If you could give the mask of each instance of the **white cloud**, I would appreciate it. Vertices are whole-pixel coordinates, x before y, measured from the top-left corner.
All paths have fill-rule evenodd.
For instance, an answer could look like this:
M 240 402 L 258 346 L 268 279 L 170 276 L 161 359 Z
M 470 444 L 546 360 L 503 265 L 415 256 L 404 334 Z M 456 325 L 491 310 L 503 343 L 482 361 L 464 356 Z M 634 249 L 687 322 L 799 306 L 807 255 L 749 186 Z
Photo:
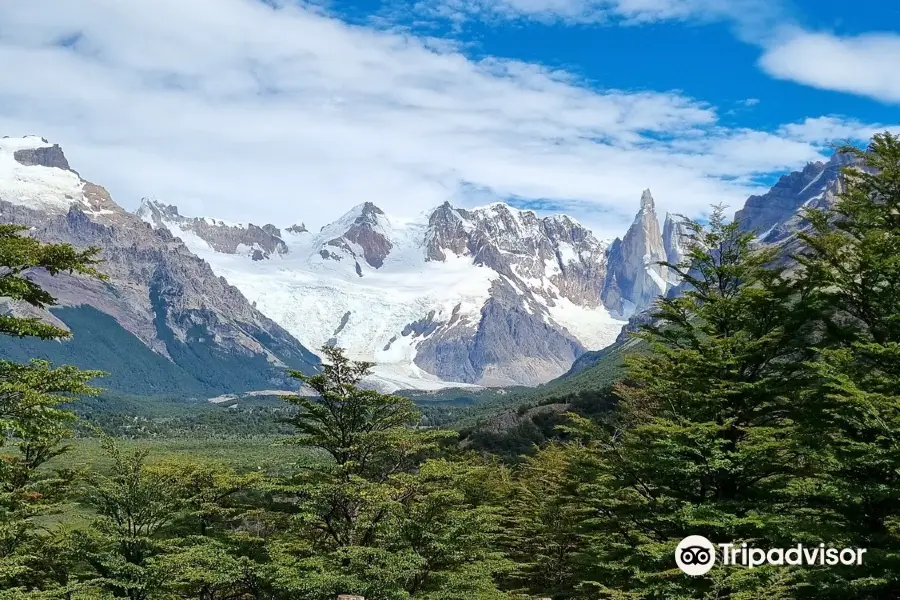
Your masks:
M 782 0 L 394 0 L 389 3 L 394 12 L 404 11 L 435 18 L 443 18 L 460 25 L 470 20 L 490 21 L 503 20 L 528 20 L 545 23 L 638 25 L 666 21 L 709 23 L 723 21 L 730 23 L 739 37 L 756 44 L 775 35 L 784 19 Z
M 857 120 L 840 118 L 835 116 L 825 116 L 814 118 L 808 118 L 800 123 L 783 125 L 780 129 L 780 134 L 787 138 L 806 143 L 819 143 L 823 140 L 830 140 L 834 143 L 851 142 L 870 139 L 874 134 L 889 130 L 896 130 L 897 126 L 890 126 L 866 124 Z
M 892 103 L 900 103 L 900 78 L 897 73 L 900 62 L 900 35 L 892 33 L 872 34 L 844 38 L 825 33 L 812 33 L 800 31 L 766 50 L 760 61 L 761 67 L 772 76 L 823 89 L 853 93 Z
M 615 20 L 636 23 L 665 20 L 710 19 L 733 13 L 735 9 L 728 0 L 436 0 L 421 0 L 415 4 L 419 10 L 456 19 L 472 17 L 487 17 L 513 19 L 524 18 L 547 21 L 603 22 L 609 20 Z M 738 0 L 746 5 L 748 0 Z
M 619 234 L 633 216 L 642 188 L 651 187 L 662 209 L 697 214 L 718 201 L 738 208 L 748 194 L 757 191 L 756 175 L 793 168 L 819 158 L 834 133 L 868 129 L 862 124 L 813 120 L 769 132 L 723 128 L 713 107 L 679 94 L 590 89 L 569 74 L 526 63 L 492 58 L 474 62 L 445 43 L 355 26 L 297 7 L 275 10 L 255 0 L 48 0 L 0 4 L 0 135 L 38 134 L 63 144 L 74 167 L 90 180 L 108 186 L 119 203 L 134 208 L 143 194 L 181 205 L 186 213 L 257 222 L 325 224 L 359 201 L 372 201 L 393 214 L 415 214 L 471 187 L 565 205 L 603 236 Z

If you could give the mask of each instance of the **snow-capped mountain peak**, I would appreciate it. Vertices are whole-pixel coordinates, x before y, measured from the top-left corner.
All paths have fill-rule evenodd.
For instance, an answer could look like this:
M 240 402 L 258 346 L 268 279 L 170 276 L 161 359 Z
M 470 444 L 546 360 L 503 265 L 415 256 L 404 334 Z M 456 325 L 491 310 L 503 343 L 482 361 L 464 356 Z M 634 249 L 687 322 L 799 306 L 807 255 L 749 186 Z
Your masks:
M 317 241 L 321 245 L 320 256 L 325 260 L 341 260 L 346 257 L 353 261 L 358 275 L 363 276 L 361 263 L 375 269 L 381 268 L 395 245 L 394 224 L 380 208 L 369 201 L 356 206 L 338 220 L 322 229 L 317 237 Z
M 54 215 L 67 214 L 72 208 L 105 222 L 122 220 L 123 211 L 111 199 L 105 189 L 84 180 L 70 166 L 60 146 L 36 135 L 17 138 L 5 137 L 0 139 L 0 200 L 26 209 Z
M 238 290 L 214 274 L 210 267 L 173 238 L 168 228 L 181 217 L 174 208 L 147 201 L 140 212 L 146 220 L 158 215 L 160 223 L 153 229 L 115 203 L 103 187 L 84 180 L 70 166 L 61 148 L 40 137 L 0 138 L 0 223 L 29 226 L 30 234 L 43 241 L 69 243 L 81 248 L 93 246 L 100 248 L 102 261 L 98 268 L 109 278 L 103 281 L 62 273 L 52 277 L 38 269 L 29 274 L 63 306 L 91 316 L 101 346 L 123 355 L 126 364 L 139 365 L 128 374 L 136 377 L 132 384 L 167 390 L 179 385 L 182 392 L 216 389 L 221 392 L 242 391 L 241 386 L 272 385 L 274 381 L 283 382 L 285 365 L 311 372 L 317 360 L 283 329 L 254 309 Z M 57 323 L 68 320 L 39 310 L 36 315 Z M 97 367 L 97 355 L 84 356 L 91 368 Z
M 46 139 L 34 136 L 17 138 L 3 137 L 0 141 L 0 200 L 38 210 L 49 211 L 55 213 L 66 213 L 74 203 L 85 203 L 84 192 L 84 181 L 71 169 L 60 147 L 49 143 Z M 86 210 L 91 207 L 85 204 Z

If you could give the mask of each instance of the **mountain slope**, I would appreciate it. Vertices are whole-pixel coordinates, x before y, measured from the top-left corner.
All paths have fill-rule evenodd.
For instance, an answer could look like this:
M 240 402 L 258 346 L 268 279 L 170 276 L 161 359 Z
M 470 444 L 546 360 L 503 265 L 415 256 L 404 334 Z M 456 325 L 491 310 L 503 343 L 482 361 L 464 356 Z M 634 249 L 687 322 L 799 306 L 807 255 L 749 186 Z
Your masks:
M 134 357 L 134 378 L 143 381 L 138 361 L 133 340 L 124 341 L 126 333 L 154 354 L 153 363 L 161 356 L 171 367 L 151 369 L 180 382 L 177 387 L 199 393 L 215 394 L 272 387 L 285 382 L 284 368 L 291 367 L 312 373 L 319 360 L 277 324 L 253 307 L 238 290 L 213 273 L 212 268 L 164 229 L 154 229 L 114 203 L 104 188 L 86 181 L 70 168 L 61 149 L 41 138 L 0 139 L 0 222 L 30 225 L 32 235 L 48 242 L 67 242 L 77 246 L 99 246 L 104 262 L 100 269 L 110 277 L 106 282 L 66 275 L 51 277 L 38 271 L 31 275 L 66 307 L 91 307 L 100 315 L 82 311 L 60 311 L 49 317 L 81 324 L 89 313 L 96 322 L 103 321 L 109 334 L 104 344 L 118 339 L 121 345 L 109 347 L 110 352 Z M 129 379 L 121 372 L 114 381 L 127 388 Z M 20 306 L 8 306 L 12 312 L 27 310 Z M 3 355 L 15 351 L 7 343 Z M 82 344 L 74 341 L 47 344 Z M 149 388 L 158 384 L 144 381 Z M 169 385 L 161 382 L 160 390 Z

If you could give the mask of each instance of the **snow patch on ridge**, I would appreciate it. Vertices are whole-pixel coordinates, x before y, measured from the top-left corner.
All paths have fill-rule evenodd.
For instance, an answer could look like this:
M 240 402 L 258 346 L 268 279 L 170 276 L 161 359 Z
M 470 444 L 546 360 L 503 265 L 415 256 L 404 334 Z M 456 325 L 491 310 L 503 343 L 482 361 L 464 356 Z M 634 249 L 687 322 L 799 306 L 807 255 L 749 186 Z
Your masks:
M 580 257 L 571 244 L 564 242 L 560 242 L 558 245 L 560 259 L 563 265 L 578 261 Z
M 67 212 L 72 204 L 78 202 L 86 204 L 83 193 L 84 183 L 75 172 L 63 169 L 38 165 L 23 165 L 15 159 L 15 151 L 51 147 L 52 145 L 41 138 L 33 136 L 21 138 L 0 138 L 0 200 L 40 210 L 54 212 Z
M 618 335 L 622 328 L 628 322 L 613 318 L 607 309 L 601 305 L 594 308 L 583 307 L 575 304 L 566 298 L 560 298 L 549 309 L 550 316 L 556 322 L 564 327 L 584 345 L 588 350 L 597 350 L 608 346 Z

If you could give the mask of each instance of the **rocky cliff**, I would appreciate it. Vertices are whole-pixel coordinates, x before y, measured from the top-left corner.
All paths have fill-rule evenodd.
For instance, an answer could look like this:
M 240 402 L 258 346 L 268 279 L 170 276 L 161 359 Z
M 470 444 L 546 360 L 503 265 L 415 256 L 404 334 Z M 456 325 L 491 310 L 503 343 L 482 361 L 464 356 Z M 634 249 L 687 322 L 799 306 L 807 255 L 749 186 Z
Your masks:
M 665 294 L 669 286 L 669 269 L 659 264 L 667 259 L 667 253 L 655 208 L 655 204 L 649 189 L 642 193 L 640 210 L 631 226 L 623 238 L 615 240 L 609 250 L 607 273 L 602 296 L 603 303 L 615 314 L 624 318 L 648 308 L 658 296 Z
M 255 260 L 267 259 L 273 254 L 283 254 L 288 250 L 281 237 L 281 231 L 273 225 L 267 224 L 261 227 L 253 224 L 246 225 L 229 223 L 203 218 L 185 218 L 178 214 L 177 208 L 145 198 L 135 215 L 158 230 L 165 221 L 167 228 L 183 236 L 193 234 L 208 244 L 216 251 L 232 254 L 243 253 Z

